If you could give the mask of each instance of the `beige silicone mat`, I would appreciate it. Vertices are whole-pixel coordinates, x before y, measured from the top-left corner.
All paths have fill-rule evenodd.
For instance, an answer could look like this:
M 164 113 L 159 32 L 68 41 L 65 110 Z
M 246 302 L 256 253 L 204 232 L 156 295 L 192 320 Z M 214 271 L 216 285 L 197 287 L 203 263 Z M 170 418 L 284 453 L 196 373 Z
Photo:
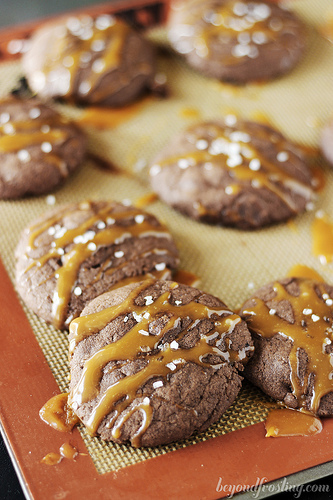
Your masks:
M 118 175 L 102 170 L 89 160 L 61 189 L 54 193 L 56 205 L 71 201 L 86 199 L 128 199 L 133 202 L 150 191 L 146 165 L 173 134 L 198 120 L 216 118 L 232 111 L 243 117 L 251 118 L 262 113 L 287 136 L 305 145 L 316 146 L 321 127 L 333 112 L 333 45 L 322 38 L 318 31 L 332 6 L 331 0 L 298 0 L 288 2 L 308 25 L 308 49 L 305 57 L 292 73 L 274 82 L 235 88 L 200 76 L 173 54 L 162 53 L 159 58 L 159 71 L 166 74 L 170 92 L 168 99 L 145 99 L 140 107 L 118 126 L 103 131 L 87 127 L 89 150 L 109 160 L 121 169 L 132 172 L 132 176 Z M 146 208 L 156 215 L 168 225 L 179 247 L 182 268 L 193 272 L 201 278 L 201 289 L 221 297 L 231 308 L 236 308 L 248 297 L 252 290 L 271 280 L 284 276 L 293 265 L 301 263 L 316 269 L 329 282 L 333 282 L 333 264 L 322 265 L 312 253 L 311 225 L 317 210 L 322 209 L 329 215 L 333 213 L 333 171 L 325 167 L 326 187 L 318 196 L 314 211 L 299 216 L 294 222 L 254 232 L 248 232 L 205 225 L 188 219 L 158 201 Z M 266 399 L 255 387 L 245 384 L 237 400 L 220 421 L 203 434 L 173 445 L 143 450 L 112 444 L 106 444 L 99 439 L 90 437 L 82 429 L 82 434 L 98 472 L 102 474 L 201 441 L 262 421 L 267 414 Z M 49 209 L 49 198 L 43 196 L 38 198 L 0 202 L 0 253 L 11 279 L 14 274 L 14 249 L 21 230 L 35 217 Z M 66 334 L 55 330 L 26 310 L 37 339 L 61 390 L 65 391 L 68 385 L 67 342 Z M 0 64 L 0 96 L 5 96 L 16 84 L 21 73 L 20 62 L 8 62 Z M 76 119 L 83 111 L 64 105 L 56 105 L 61 112 Z M 165 42 L 165 34 L 162 28 L 151 34 L 153 39 Z

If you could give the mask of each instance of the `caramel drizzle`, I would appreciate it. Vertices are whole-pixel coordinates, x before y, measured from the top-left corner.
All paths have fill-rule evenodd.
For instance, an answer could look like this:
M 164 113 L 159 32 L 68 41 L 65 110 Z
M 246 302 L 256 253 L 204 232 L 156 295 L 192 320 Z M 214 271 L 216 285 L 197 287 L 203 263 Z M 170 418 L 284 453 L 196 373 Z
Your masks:
M 62 266 L 57 269 L 53 275 L 56 279 L 56 289 L 53 297 L 52 312 L 54 325 L 60 329 L 65 319 L 70 298 L 78 275 L 81 264 L 101 247 L 120 243 L 128 238 L 143 238 L 151 235 L 168 239 L 172 238 L 164 225 L 153 226 L 138 209 L 129 206 L 122 212 L 113 212 L 114 205 L 109 203 L 96 214 L 91 216 L 77 227 L 65 230 L 61 236 L 55 237 L 49 250 L 41 257 L 33 261 L 26 270 L 27 271 L 35 266 L 41 266 L 53 258 L 62 260 Z M 34 250 L 36 240 L 40 235 L 61 221 L 67 211 L 63 211 L 58 215 L 52 217 L 41 225 L 33 226 L 30 230 L 28 251 Z M 110 272 L 118 270 L 123 264 L 116 264 L 117 259 L 111 256 L 103 266 L 111 264 Z M 127 219 L 130 225 L 122 226 L 116 224 Z M 80 208 L 89 208 L 91 204 L 81 203 Z M 97 229 L 98 224 L 106 225 L 103 229 Z M 141 217 L 139 224 L 135 219 L 137 215 Z
M 210 133 L 213 137 L 210 141 L 207 137 L 197 138 L 196 144 L 202 140 L 208 143 L 207 148 L 203 150 L 198 149 L 196 145 L 194 150 L 177 156 L 169 157 L 159 162 L 151 167 L 152 169 L 157 166 L 162 168 L 172 164 L 177 164 L 184 159 L 188 164 L 188 168 L 202 166 L 206 163 L 211 163 L 215 166 L 219 166 L 229 172 L 232 177 L 242 181 L 249 181 L 258 188 L 263 187 L 268 189 L 285 202 L 292 211 L 296 213 L 297 209 L 291 197 L 280 187 L 283 186 L 298 191 L 305 197 L 311 198 L 313 197 L 311 188 L 280 168 L 278 164 L 271 161 L 266 157 L 249 142 L 243 142 L 240 138 L 236 143 L 240 145 L 240 151 L 241 161 L 238 165 L 232 166 L 228 166 L 228 154 L 224 152 L 218 152 L 212 153 L 208 150 L 212 147 L 212 141 L 221 140 L 226 144 L 231 145 L 235 143 L 227 136 L 233 133 L 245 134 L 249 135 L 246 130 L 246 126 L 243 126 L 239 129 L 229 129 L 230 132 L 225 133 L 222 127 L 209 123 Z M 287 152 L 289 157 L 296 156 L 288 147 L 285 140 L 280 138 L 276 146 L 277 153 L 282 151 Z M 238 185 L 232 184 L 232 180 L 230 186 L 228 186 L 229 194 L 236 195 L 240 190 Z M 257 171 L 250 168 L 251 159 L 260 161 L 260 167 Z M 203 215 L 209 211 L 199 203 L 198 208 Z M 262 130 L 262 137 L 270 141 L 270 134 Z M 191 128 L 189 131 L 189 142 L 190 140 Z M 247 157 L 243 154 L 245 149 Z M 231 154 L 229 158 L 234 157 Z
M 265 437 L 300 436 L 306 436 L 318 434 L 322 431 L 322 425 L 320 420 L 312 415 L 289 409 L 284 408 L 280 409 L 274 409 L 270 411 L 265 422 L 266 436 Z
M 291 303 L 294 313 L 295 323 L 291 324 L 277 316 L 275 309 L 269 307 L 259 298 L 255 297 L 256 305 L 243 311 L 249 326 L 253 331 L 266 338 L 271 338 L 278 333 L 292 341 L 292 347 L 289 357 L 290 371 L 291 369 L 290 380 L 293 394 L 301 408 L 307 409 L 305 397 L 311 373 L 315 375 L 314 386 L 309 410 L 315 414 L 318 410 L 321 398 L 333 389 L 333 356 L 325 351 L 326 346 L 331 344 L 333 340 L 332 327 L 332 300 L 325 290 L 323 284 L 310 280 L 299 280 L 300 293 L 298 297 L 291 296 L 279 282 L 274 282 L 274 290 L 276 294 L 274 301 L 278 302 L 286 300 Z M 300 380 L 298 366 L 298 349 L 304 349 L 308 356 L 307 372 L 303 381 Z M 317 295 L 314 286 L 320 291 L 321 299 Z
M 154 282 L 146 281 L 133 290 L 125 301 L 118 305 L 87 316 L 76 318 L 70 325 L 71 340 L 69 349 L 72 354 L 77 344 L 89 336 L 97 333 L 116 318 L 132 314 L 140 320 L 120 339 L 101 348 L 86 361 L 79 382 L 70 392 L 69 403 L 75 408 L 96 398 L 99 394 L 104 367 L 112 361 L 128 363 L 140 358 L 146 361 L 145 366 L 135 373 L 118 380 L 106 390 L 99 400 L 86 423 L 87 428 L 91 433 L 95 433 L 103 419 L 111 412 L 109 427 L 116 423 L 112 433 L 115 438 L 119 438 L 123 424 L 130 415 L 138 409 L 144 414 L 144 421 L 134 440 L 139 447 L 140 437 L 151 422 L 152 412 L 149 406 L 149 398 L 145 397 L 138 403 L 134 400 L 141 397 L 136 393 L 149 379 L 157 377 L 164 379 L 188 362 L 218 369 L 225 360 L 235 361 L 245 359 L 247 350 L 252 350 L 251 346 L 235 352 L 228 337 L 241 320 L 239 316 L 222 307 L 212 309 L 202 304 L 196 303 L 174 305 L 170 303 L 171 291 L 179 285 L 173 281 L 170 291 L 164 293 L 148 306 L 137 306 L 134 300 Z M 214 324 L 213 333 L 200 338 L 194 347 L 187 349 L 179 347 L 179 341 L 202 320 L 210 317 Z M 180 317 L 192 319 L 192 323 L 186 330 L 179 333 L 177 339 L 169 344 L 161 342 L 165 333 L 176 326 Z M 164 314 L 168 314 L 169 319 L 158 335 L 150 335 L 149 324 Z M 204 360 L 208 354 L 220 356 L 219 362 L 213 365 Z M 228 346 L 226 351 L 221 351 L 220 346 L 225 341 Z M 147 356 L 142 358 L 142 344 Z M 125 410 L 126 414 L 116 421 Z
M 279 32 L 270 28 L 269 21 L 272 17 L 270 12 L 268 17 L 264 19 L 253 19 L 247 23 L 246 19 L 247 15 L 252 15 L 248 12 L 243 15 L 235 15 L 233 9 L 237 1 L 232 2 L 227 2 L 227 4 L 214 9 L 214 15 L 216 19 L 220 19 L 220 24 L 214 24 L 206 20 L 205 25 L 202 27 L 197 36 L 197 54 L 203 58 L 207 58 L 211 52 L 210 41 L 222 34 L 226 36 L 232 37 L 236 40 L 239 33 L 248 33 L 250 36 L 256 32 L 260 32 L 260 35 L 265 37 L 265 44 L 273 42 L 276 43 L 279 39 Z M 231 66 L 237 64 L 247 56 L 247 54 L 236 56 L 229 52 L 224 54 L 220 52 L 219 56 L 225 65 Z M 232 27 L 232 22 L 237 23 L 246 23 L 241 30 Z M 281 28 L 283 28 L 282 19 L 274 15 L 281 24 Z M 258 47 L 258 43 L 254 43 L 254 47 Z
M 93 44 L 99 42 L 104 45 L 103 50 L 97 52 L 99 56 L 95 61 L 99 61 L 100 69 L 94 71 L 93 67 L 85 77 L 84 83 L 88 92 L 78 92 L 83 95 L 96 88 L 102 74 L 109 72 L 115 69 L 119 66 L 121 59 L 121 55 L 125 39 L 131 28 L 126 24 L 121 21 L 113 19 L 112 24 L 106 28 L 101 30 L 92 25 L 91 29 L 90 36 L 85 39 L 79 37 L 74 30 L 72 31 L 69 26 L 66 36 L 58 37 L 53 57 L 43 71 L 47 79 L 57 64 L 67 69 L 69 77 L 68 88 L 62 92 L 62 95 L 67 96 L 72 94 L 76 81 L 76 77 L 81 68 L 86 67 L 90 60 L 85 63 L 81 58 L 88 54 L 93 57 L 94 52 L 92 48 Z M 98 89 L 94 99 L 95 102 L 102 99 L 110 94 L 110 87 L 104 90 Z M 71 58 L 71 64 L 65 66 L 64 61 L 67 58 Z M 73 41 L 68 37 L 74 37 Z M 80 18 L 76 19 L 80 23 Z M 61 73 L 58 78 L 62 78 Z
M 63 143 L 68 139 L 68 131 L 61 128 L 66 122 L 60 117 L 56 116 L 44 120 L 32 119 L 25 121 L 10 122 L 7 124 L 0 126 L 0 153 L 14 153 L 29 147 L 48 143 L 51 145 L 50 152 L 44 152 L 41 148 L 41 153 L 47 158 L 49 162 L 56 165 L 65 177 L 67 173 L 67 169 L 63 169 L 62 162 L 58 156 L 52 153 L 52 146 Z M 49 129 L 43 133 L 42 128 L 46 125 Z M 6 126 L 10 125 L 10 130 L 8 133 Z

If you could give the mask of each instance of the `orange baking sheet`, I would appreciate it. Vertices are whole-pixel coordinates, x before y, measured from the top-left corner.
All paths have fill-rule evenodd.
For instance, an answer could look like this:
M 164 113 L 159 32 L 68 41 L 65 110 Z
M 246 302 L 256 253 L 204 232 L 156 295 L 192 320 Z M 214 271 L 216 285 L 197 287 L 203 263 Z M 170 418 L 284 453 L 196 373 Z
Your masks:
M 323 420 L 323 431 L 316 436 L 273 439 L 266 439 L 263 422 L 252 425 L 157 456 L 152 457 L 111 472 L 99 473 L 83 438 L 77 428 L 70 434 L 59 433 L 43 423 L 38 416 L 39 408 L 53 395 L 60 391 L 54 373 L 56 369 L 47 360 L 35 333 L 33 325 L 17 296 L 12 281 L 13 271 L 10 258 L 3 253 L 4 266 L 0 261 L 0 397 L 2 426 L 27 493 L 36 500 L 69 498 L 74 499 L 134 498 L 139 499 L 155 498 L 210 499 L 226 497 L 230 493 L 246 489 L 333 460 L 333 419 Z M 229 297 L 222 296 L 233 307 L 237 306 L 236 297 L 245 298 L 250 292 L 245 288 L 250 279 L 259 284 L 285 271 L 301 257 L 305 263 L 315 263 L 309 252 L 308 229 L 311 215 L 307 214 L 291 225 L 251 234 L 218 228 L 210 228 L 186 219 L 159 204 L 151 208 L 158 216 L 162 216 L 179 240 L 182 266 L 196 270 L 202 279 L 204 288 L 218 295 L 222 280 L 230 284 Z M 188 101 L 179 105 L 182 81 L 175 79 L 173 99 L 156 104 L 156 121 L 169 113 L 169 109 L 196 111 L 190 100 L 191 94 L 204 80 L 193 73 L 193 90 L 189 89 Z M 58 465 L 49 467 L 39 462 L 48 452 L 57 452 L 62 444 L 68 441 L 81 452 L 76 461 L 64 460 Z M 125 131 L 132 138 L 134 152 L 150 139 L 156 151 L 160 143 L 147 133 L 148 138 L 134 135 L 139 125 L 135 118 Z M 78 173 L 68 185 L 55 194 L 58 200 L 71 194 L 75 183 L 80 187 L 80 175 L 86 187 L 88 175 Z M 231 101 L 239 96 L 241 104 L 252 95 L 253 87 L 243 91 L 220 87 L 225 96 L 229 96 Z M 137 11 L 141 12 L 138 19 L 150 23 L 153 17 L 142 14 L 142 8 L 132 2 L 118 3 L 135 18 Z M 26 36 L 35 23 L 3 32 L 3 44 L 12 37 Z M 254 268 L 255 258 L 265 244 L 271 251 L 261 269 Z M 297 137 L 297 120 L 303 121 L 302 108 L 298 114 L 287 117 L 292 128 L 286 130 Z M 260 97 L 264 100 L 275 85 L 288 86 L 288 82 L 297 82 L 297 73 L 271 86 L 267 93 L 264 88 Z M 134 181 L 124 176 L 116 181 L 113 191 L 117 191 L 120 182 L 126 185 L 121 192 L 134 190 Z M 17 218 L 27 202 L 18 201 L 12 214 L 18 225 L 23 224 Z M 222 269 L 217 256 L 212 258 L 211 243 L 217 244 L 223 254 Z M 330 207 L 331 191 L 325 191 L 320 208 Z M 286 241 L 294 248 L 299 248 L 299 252 L 292 257 L 283 247 Z M 161 2 L 155 12 L 163 21 L 167 6 Z M 108 3 L 90 10 L 93 14 L 111 10 Z M 7 217 L 12 208 L 3 205 L 1 217 Z M 7 230 L 14 222 L 2 220 L 2 231 Z M 188 239 L 188 248 L 185 241 L 196 231 L 202 241 Z M 138 184 L 135 188 L 139 196 L 148 192 Z M 237 252 L 246 250 L 246 257 L 240 262 Z M 32 203 L 28 210 L 40 210 L 41 206 Z M 282 114 L 276 113 L 277 122 L 284 123 Z M 118 130 L 115 142 L 119 142 L 123 129 Z M 100 188 L 92 182 L 91 189 L 94 193 Z M 220 266 L 217 272 L 210 261 L 215 261 Z M 238 260 L 238 269 L 228 264 L 229 260 L 234 263 Z M 311 113 L 319 96 L 312 99 Z M 309 141 L 313 146 L 313 134 L 309 131 Z M 216 82 L 208 81 L 207 86 L 217 86 Z M 150 1 L 145 3 L 154 8 L 155 2 Z M 115 157 L 124 153 L 114 150 Z M 152 132 L 156 126 L 153 121 L 150 126 Z M 178 75 L 178 65 L 172 74 Z M 101 142 L 93 145 L 97 151 Z M 328 268 L 326 276 L 328 280 L 331 272 Z M 317 264 L 317 270 L 322 273 L 322 268 Z M 108 131 L 100 133 L 105 138 Z M 198 115 L 206 114 L 199 109 Z M 155 105 L 148 101 L 147 107 Z M 154 116 L 154 107 L 149 112 Z M 207 103 L 203 98 L 202 107 Z M 241 279 L 245 285 L 241 289 Z

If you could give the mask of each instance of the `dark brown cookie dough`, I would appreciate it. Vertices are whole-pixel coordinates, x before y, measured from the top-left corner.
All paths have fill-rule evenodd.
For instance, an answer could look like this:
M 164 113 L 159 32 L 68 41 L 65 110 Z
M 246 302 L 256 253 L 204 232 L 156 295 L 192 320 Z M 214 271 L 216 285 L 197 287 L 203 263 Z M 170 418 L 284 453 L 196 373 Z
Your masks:
M 65 180 L 82 161 L 85 153 L 85 140 L 82 132 L 73 124 L 49 107 L 35 99 L 27 100 L 8 98 L 0 102 L 0 198 L 4 199 L 21 197 L 25 195 L 37 195 L 50 192 Z
M 150 170 L 152 188 L 168 204 L 197 220 L 245 229 L 254 229 L 286 220 L 304 210 L 313 197 L 312 180 L 306 157 L 299 148 L 289 141 L 280 133 L 268 126 L 253 122 L 237 120 L 234 115 L 227 115 L 224 121 L 206 122 L 192 126 L 176 137 L 163 149 L 153 161 Z
M 240 389 L 242 379 L 238 373 L 253 351 L 251 337 L 245 322 L 218 299 L 191 287 L 170 281 L 147 280 L 137 284 L 131 284 L 98 297 L 85 308 L 80 317 L 71 322 L 69 339 L 71 362 L 71 377 L 69 403 L 90 432 L 99 434 L 103 439 L 121 443 L 130 441 L 133 446 L 155 446 L 190 437 L 195 431 L 201 432 L 216 421 L 234 401 Z
M 170 233 L 154 216 L 139 209 L 116 202 L 96 201 L 63 206 L 49 212 L 35 221 L 23 232 L 16 250 L 17 263 L 16 270 L 17 289 L 25 302 L 38 316 L 60 328 L 68 328 L 69 322 L 79 315 L 89 301 L 114 287 L 123 280 L 151 273 L 156 277 L 171 278 L 171 272 L 178 264 L 178 253 Z
M 169 21 L 169 39 L 175 50 L 184 56 L 189 64 L 204 74 L 223 80 L 238 83 L 244 83 L 253 80 L 271 79 L 290 71 L 297 63 L 305 50 L 305 29 L 301 21 L 291 12 L 272 2 L 266 1 L 256 1 L 252 2 L 235 0 L 201 0 L 179 1 L 175 0 L 172 5 Z
M 100 16 L 94 19 L 87 15 L 67 18 L 60 21 L 45 25 L 35 32 L 32 38 L 30 48 L 23 57 L 22 63 L 30 88 L 43 98 L 54 98 L 59 97 L 81 103 L 92 104 L 101 104 L 111 106 L 121 106 L 135 99 L 146 89 L 150 86 L 154 78 L 155 55 L 151 44 L 124 22 L 112 16 L 106 15 Z
M 324 127 L 322 130 L 320 140 L 320 146 L 322 153 L 331 166 L 333 166 L 333 119 L 331 119 Z
M 320 416 L 333 416 L 333 286 L 303 278 L 287 278 L 267 285 L 258 290 L 241 308 L 240 315 L 246 320 L 253 337 L 255 348 L 254 355 L 244 370 L 246 377 L 271 397 L 294 409 L 302 408 Z

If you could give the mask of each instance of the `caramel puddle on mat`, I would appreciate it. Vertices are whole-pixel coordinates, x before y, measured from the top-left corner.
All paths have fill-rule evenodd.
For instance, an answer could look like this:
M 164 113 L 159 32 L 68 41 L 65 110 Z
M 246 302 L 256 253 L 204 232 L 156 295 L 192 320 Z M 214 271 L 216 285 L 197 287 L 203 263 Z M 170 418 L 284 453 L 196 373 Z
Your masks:
M 155 99 L 151 96 L 147 96 L 132 104 L 119 108 L 109 108 L 89 107 L 84 110 L 80 118 L 76 120 L 77 124 L 92 126 L 98 129 L 106 129 L 113 128 L 130 119 L 141 111 L 143 107 Z
M 200 279 L 198 276 L 193 273 L 189 271 L 183 270 L 177 270 L 173 277 L 174 281 L 175 281 L 182 284 L 190 286 L 198 286 Z
M 201 118 L 201 114 L 199 110 L 193 107 L 184 107 L 179 110 L 179 115 L 181 118 L 188 119 L 199 119 Z
M 326 13 L 325 18 L 326 19 L 324 23 L 323 24 L 319 26 L 318 30 L 321 35 L 330 42 L 333 43 L 333 10 L 331 10 Z
M 318 211 L 312 223 L 311 231 L 312 237 L 312 251 L 315 256 L 319 257 L 321 264 L 325 265 L 333 260 L 333 223 L 325 213 L 321 211 Z
M 48 400 L 40 410 L 39 415 L 42 420 L 53 428 L 59 431 L 64 432 L 70 432 L 73 428 L 79 421 L 79 418 L 76 416 L 67 402 L 68 398 L 68 393 L 62 393 L 55 396 Z
M 322 431 L 322 424 L 320 420 L 312 415 L 289 409 L 272 409 L 269 414 L 265 422 L 266 433 L 265 437 L 275 437 L 298 436 L 309 436 L 317 434 Z
M 158 201 L 158 197 L 156 193 L 149 193 L 145 195 L 144 195 L 136 200 L 134 204 L 135 207 L 140 208 L 144 208 L 155 202 L 157 199 Z
M 66 458 L 74 461 L 78 454 L 78 453 L 77 449 L 69 443 L 67 442 L 66 442 L 62 444 L 60 448 L 59 453 L 55 452 L 48 453 L 48 454 L 41 459 L 40 463 L 42 463 L 46 465 L 55 465 L 59 464 L 62 460 L 64 458 Z
M 322 276 L 313 269 L 305 265 L 300 264 L 296 264 L 288 271 L 287 276 L 301 278 L 306 278 L 316 280 L 314 281 L 324 282 L 324 280 Z

